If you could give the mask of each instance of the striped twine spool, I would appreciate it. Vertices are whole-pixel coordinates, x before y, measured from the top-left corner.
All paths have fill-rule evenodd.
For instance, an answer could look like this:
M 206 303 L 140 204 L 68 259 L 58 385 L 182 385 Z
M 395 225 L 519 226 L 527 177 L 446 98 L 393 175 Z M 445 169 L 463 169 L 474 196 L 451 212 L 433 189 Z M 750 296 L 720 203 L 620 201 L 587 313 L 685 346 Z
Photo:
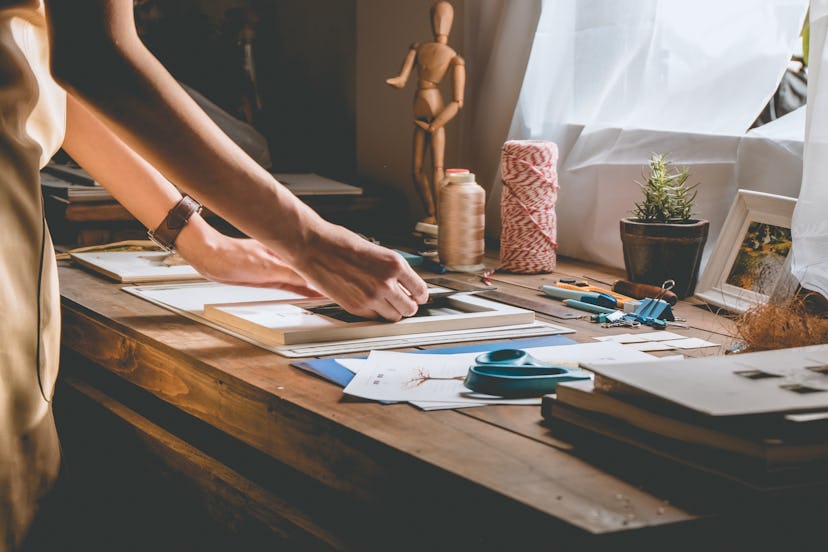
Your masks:
M 556 265 L 557 233 L 555 208 L 558 188 L 556 167 L 558 154 L 556 143 L 547 141 L 515 140 L 505 142 L 502 150 L 501 167 L 503 186 L 501 209 L 502 223 L 500 259 L 499 270 L 529 274 L 553 272 Z

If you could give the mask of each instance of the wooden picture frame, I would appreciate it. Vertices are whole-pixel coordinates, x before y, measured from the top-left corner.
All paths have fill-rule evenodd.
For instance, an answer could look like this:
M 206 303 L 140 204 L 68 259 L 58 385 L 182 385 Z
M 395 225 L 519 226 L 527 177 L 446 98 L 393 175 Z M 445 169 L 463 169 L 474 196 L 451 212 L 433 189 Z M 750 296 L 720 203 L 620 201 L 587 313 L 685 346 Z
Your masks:
M 392 323 L 380 320 L 355 319 L 346 313 L 340 317 L 326 315 L 324 309 L 330 307 L 330 300 L 295 300 L 208 304 L 204 308 L 204 316 L 214 322 L 250 336 L 270 346 L 358 339 L 426 333 L 430 332 L 508 326 L 533 323 L 535 318 L 533 311 L 510 306 L 472 295 L 454 294 L 429 307 L 430 311 Z
M 797 199 L 771 194 L 739 189 L 697 287 L 695 296 L 714 305 L 735 313 L 741 313 L 758 304 L 766 303 L 781 279 L 790 272 L 791 220 Z

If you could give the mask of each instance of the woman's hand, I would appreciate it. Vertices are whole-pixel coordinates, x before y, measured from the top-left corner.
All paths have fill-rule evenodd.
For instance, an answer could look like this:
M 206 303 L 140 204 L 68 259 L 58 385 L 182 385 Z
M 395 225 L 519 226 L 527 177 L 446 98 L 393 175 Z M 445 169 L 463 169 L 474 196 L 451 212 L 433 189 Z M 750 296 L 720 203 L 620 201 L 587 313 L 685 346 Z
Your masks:
M 290 263 L 310 284 L 351 313 L 368 318 L 383 318 L 393 321 L 415 314 L 419 304 L 425 303 L 428 298 L 427 286 L 400 255 L 386 248 L 376 245 L 341 227 L 326 222 L 316 227 L 316 231 L 303 246 L 290 252 Z
M 277 288 L 311 297 L 320 296 L 319 292 L 308 285 L 306 280 L 282 261 L 278 256 L 257 240 L 232 238 L 220 233 L 208 225 L 200 216 L 196 215 L 191 218 L 176 240 L 176 251 L 202 275 L 211 280 L 222 283 L 234 285 Z

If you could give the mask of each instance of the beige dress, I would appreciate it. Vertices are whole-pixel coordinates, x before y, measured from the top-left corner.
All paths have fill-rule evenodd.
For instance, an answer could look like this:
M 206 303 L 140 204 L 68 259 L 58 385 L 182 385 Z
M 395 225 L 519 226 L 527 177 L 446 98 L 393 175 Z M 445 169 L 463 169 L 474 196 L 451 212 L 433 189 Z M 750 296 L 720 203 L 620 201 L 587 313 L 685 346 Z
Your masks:
M 38 499 L 50 488 L 56 477 L 60 458 L 50 403 L 58 367 L 60 321 L 58 288 L 53 248 L 44 220 L 38 172 L 62 143 L 65 124 L 66 95 L 49 75 L 47 37 L 44 13 L 40 0 L 0 0 L 0 551 L 14 549 L 23 538 L 33 516 Z

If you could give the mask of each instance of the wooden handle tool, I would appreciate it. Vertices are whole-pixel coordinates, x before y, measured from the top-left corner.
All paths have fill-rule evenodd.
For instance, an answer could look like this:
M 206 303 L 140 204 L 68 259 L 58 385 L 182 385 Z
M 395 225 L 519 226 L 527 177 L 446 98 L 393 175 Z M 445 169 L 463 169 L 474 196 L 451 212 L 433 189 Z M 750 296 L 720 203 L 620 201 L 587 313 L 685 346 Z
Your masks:
M 612 290 L 638 299 L 651 298 L 659 297 L 672 306 L 676 304 L 678 300 L 677 295 L 671 291 L 666 290 L 661 287 L 653 285 L 640 283 L 636 283 L 625 280 L 618 280 L 612 286 Z

